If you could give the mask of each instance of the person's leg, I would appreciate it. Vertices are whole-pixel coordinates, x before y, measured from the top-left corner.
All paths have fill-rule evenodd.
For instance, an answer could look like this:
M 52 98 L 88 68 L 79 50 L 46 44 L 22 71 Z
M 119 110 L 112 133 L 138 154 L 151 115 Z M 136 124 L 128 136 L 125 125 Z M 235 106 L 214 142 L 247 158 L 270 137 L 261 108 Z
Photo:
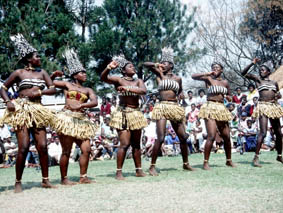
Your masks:
M 259 117 L 260 132 L 259 132 L 257 140 L 257 144 L 256 149 L 255 156 L 253 160 L 253 165 L 256 167 L 262 167 L 261 163 L 260 165 L 259 162 L 259 153 L 264 139 L 267 133 L 268 119 L 266 116 L 263 115 Z
M 217 125 L 218 129 L 220 133 L 220 135 L 224 141 L 224 148 L 226 156 L 226 165 L 231 167 L 235 167 L 235 165 L 232 161 L 231 156 L 231 148 L 232 150 L 231 143 L 230 134 L 230 130 L 228 122 L 219 122 L 218 120 Z
M 118 130 L 118 133 L 120 142 L 120 146 L 117 153 L 117 164 L 116 179 L 119 180 L 124 180 L 125 178 L 123 177 L 122 170 L 123 165 L 126 155 L 128 149 L 130 145 L 131 132 L 128 130 Z
M 31 130 L 31 131 L 34 138 L 37 151 L 38 151 L 42 174 L 42 187 L 47 188 L 56 188 L 50 183 L 49 179 L 48 174 L 48 152 L 47 147 L 46 132 L 45 128 L 37 129 L 35 128 Z
M 209 170 L 210 168 L 208 162 L 210 155 L 213 144 L 215 140 L 217 129 L 217 125 L 215 120 L 207 119 L 205 119 L 205 123 L 207 132 L 207 138 L 204 149 L 204 158 L 203 169 L 205 170 Z
M 18 153 L 16 161 L 16 174 L 15 189 L 15 193 L 23 192 L 22 191 L 22 186 L 21 182 L 22 176 L 25 166 L 25 162 L 27 154 L 29 150 L 29 144 L 30 140 L 29 133 L 28 129 L 25 127 L 22 128 L 16 131 L 16 135 L 18 142 Z
M 276 160 L 282 163 L 283 163 L 282 154 L 282 137 L 280 121 L 279 119 L 270 119 L 270 123 L 271 123 L 273 129 L 276 136 L 275 146 L 277 151 L 277 156 Z
M 69 180 L 67 176 L 68 167 L 70 155 L 74 138 L 69 136 L 63 135 L 60 134 L 59 136 L 61 147 L 62 145 L 62 153 L 59 164 L 60 166 L 61 180 L 61 184 L 64 185 L 73 185 L 76 183 L 74 182 Z
M 188 136 L 185 131 L 184 124 L 181 122 L 176 123 L 171 121 L 171 124 L 174 130 L 180 141 L 180 145 L 181 153 L 183 161 L 183 169 L 186 170 L 193 171 L 196 170 L 189 165 L 188 156 L 188 149 L 187 140 Z
M 139 177 L 143 177 L 147 175 L 142 171 L 141 154 L 141 150 L 140 146 L 141 138 L 141 130 L 135 130 L 131 131 L 131 140 L 130 138 L 132 149 L 132 155 L 134 160 L 136 171 L 136 176 Z
M 158 152 L 160 151 L 161 145 L 164 141 L 166 128 L 166 121 L 165 119 L 161 119 L 161 120 L 156 121 L 156 125 L 157 139 L 154 144 L 152 151 L 152 155 L 151 164 L 149 170 L 150 175 L 155 176 L 159 175 L 158 174 L 155 167 L 157 158 L 158 156 Z
M 80 163 L 80 179 L 79 183 L 84 184 L 95 183 L 95 181 L 90 180 L 87 176 L 87 172 L 89 161 L 89 160 L 91 149 L 90 141 L 88 140 L 77 140 L 76 143 L 80 148 L 81 152 L 80 160 L 79 165 Z

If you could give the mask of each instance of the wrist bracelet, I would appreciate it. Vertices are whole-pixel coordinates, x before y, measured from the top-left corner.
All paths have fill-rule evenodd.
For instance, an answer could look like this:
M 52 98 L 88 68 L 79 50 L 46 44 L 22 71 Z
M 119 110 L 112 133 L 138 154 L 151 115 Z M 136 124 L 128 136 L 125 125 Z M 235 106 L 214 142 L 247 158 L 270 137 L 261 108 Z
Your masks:
M 108 71 L 109 70 L 113 70 L 112 69 L 110 65 L 109 63 L 107 66 Z
M 5 90 L 8 91 L 8 88 L 3 84 L 1 87 Z
M 40 96 L 42 96 L 42 93 L 40 89 L 38 89 Z
M 5 101 L 2 102 L 8 104 L 6 103 L 11 102 L 11 100 L 7 100 Z
M 156 68 L 158 68 L 159 64 L 160 63 L 155 63 L 154 66 Z
M 55 88 L 55 85 L 52 85 L 48 87 L 50 88 L 48 89 Z

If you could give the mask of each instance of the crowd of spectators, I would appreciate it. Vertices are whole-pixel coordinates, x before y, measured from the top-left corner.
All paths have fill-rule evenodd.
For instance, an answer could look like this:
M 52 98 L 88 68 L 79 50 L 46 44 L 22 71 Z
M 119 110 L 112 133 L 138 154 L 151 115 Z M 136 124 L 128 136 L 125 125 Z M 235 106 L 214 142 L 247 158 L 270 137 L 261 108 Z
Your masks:
M 231 130 L 231 142 L 233 146 L 233 151 L 243 154 L 244 152 L 255 151 L 258 128 L 258 120 L 251 117 L 251 116 L 257 104 L 258 94 L 253 84 L 248 86 L 248 92 L 242 92 L 240 87 L 236 89 L 231 102 L 227 102 L 226 98 L 224 103 L 233 116 L 233 120 L 229 123 Z M 114 94 L 112 98 L 104 97 L 102 99 L 100 107 L 97 111 L 88 111 L 86 114 L 92 122 L 96 124 L 97 128 L 96 134 L 91 140 L 91 160 L 96 160 L 115 159 L 119 145 L 119 141 L 117 131 L 109 126 L 111 113 L 115 113 L 116 108 L 118 105 L 118 99 Z M 200 153 L 204 151 L 207 135 L 204 120 L 198 118 L 199 109 L 206 101 L 205 91 L 201 88 L 194 97 L 194 91 L 187 91 L 187 93 L 180 103 L 185 109 L 186 116 L 184 122 L 189 137 L 187 141 L 188 147 L 190 153 Z M 141 143 L 143 158 L 150 159 L 154 143 L 157 138 L 156 131 L 156 123 L 151 118 L 151 113 L 155 104 L 159 102 L 158 94 L 151 94 L 141 99 L 141 108 L 148 123 L 148 127 L 144 128 Z M 14 129 L 4 124 L 0 129 L 0 167 L 9 167 L 14 165 L 17 154 L 17 142 Z M 171 126 L 170 122 L 167 122 L 166 131 L 165 143 L 161 146 L 160 156 L 175 156 L 180 154 L 180 150 L 179 139 Z M 47 136 L 49 159 L 49 166 L 58 165 L 62 151 L 58 135 L 51 129 L 47 127 Z M 26 167 L 32 167 L 39 168 L 38 154 L 36 150 L 36 145 L 31 134 L 30 139 L 30 146 L 26 161 Z M 275 141 L 272 129 L 269 124 L 267 136 L 262 146 L 262 150 L 273 150 Z M 71 153 L 70 162 L 77 162 L 80 156 L 80 150 L 74 142 Z M 213 148 L 213 152 L 223 152 L 223 142 L 221 136 L 217 135 Z M 127 158 L 131 158 L 131 148 L 128 149 Z

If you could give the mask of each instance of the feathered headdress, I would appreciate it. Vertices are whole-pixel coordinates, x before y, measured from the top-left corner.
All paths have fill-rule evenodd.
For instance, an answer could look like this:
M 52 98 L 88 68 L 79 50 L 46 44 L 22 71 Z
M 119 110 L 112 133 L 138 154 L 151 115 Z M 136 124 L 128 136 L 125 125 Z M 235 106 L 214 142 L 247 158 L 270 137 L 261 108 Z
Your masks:
M 121 55 L 115 56 L 113 57 L 112 60 L 117 62 L 119 67 L 120 71 L 129 63 L 131 63 L 131 62 L 127 60 L 123 54 L 119 54 Z
M 10 38 L 13 42 L 18 51 L 17 51 L 19 55 L 20 59 L 22 59 L 28 55 L 29 54 L 38 51 L 32 46 L 31 46 L 23 36 L 22 34 L 18 34 L 16 35 L 10 36 Z
M 67 48 L 63 54 L 62 55 L 66 60 L 67 65 L 69 74 L 71 76 L 77 73 L 82 71 L 86 71 L 82 64 L 81 63 L 75 51 L 72 49 Z
M 174 64 L 174 53 L 172 48 L 170 47 L 164 47 L 162 50 L 162 55 L 161 62 L 165 62 L 166 61 L 171 63 Z

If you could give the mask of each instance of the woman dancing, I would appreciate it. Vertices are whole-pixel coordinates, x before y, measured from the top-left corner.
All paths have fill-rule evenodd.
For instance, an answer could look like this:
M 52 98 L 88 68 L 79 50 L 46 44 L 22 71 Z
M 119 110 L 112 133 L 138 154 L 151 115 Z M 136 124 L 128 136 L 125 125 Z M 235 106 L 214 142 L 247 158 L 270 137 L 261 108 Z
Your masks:
M 87 173 L 89 158 L 91 151 L 90 138 L 94 138 L 96 130 L 95 125 L 91 123 L 84 111 L 87 108 L 91 108 L 97 106 L 97 99 L 94 91 L 90 88 L 83 87 L 82 84 L 87 80 L 86 71 L 80 62 L 77 55 L 73 49 L 68 49 L 64 52 L 64 56 L 67 62 L 68 69 L 72 82 L 60 81 L 55 80 L 53 82 L 56 87 L 63 89 L 66 101 L 64 109 L 56 115 L 52 127 L 58 133 L 62 148 L 62 154 L 60 160 L 61 184 L 66 185 L 73 185 L 76 183 L 69 180 L 67 176 L 68 165 L 73 142 L 74 142 L 81 148 L 80 165 L 80 178 L 79 183 L 85 184 L 94 182 L 87 177 Z M 53 73 L 52 78 L 56 76 L 60 76 L 64 73 L 57 71 Z
M 115 113 L 112 113 L 111 116 L 110 126 L 117 129 L 119 137 L 120 142 L 120 146 L 117 155 L 117 163 L 116 180 L 124 180 L 122 169 L 128 147 L 131 145 L 132 147 L 132 153 L 136 169 L 136 177 L 144 177 L 145 175 L 142 169 L 141 164 L 141 151 L 140 147 L 141 133 L 141 129 L 147 126 L 147 122 L 139 108 L 139 96 L 146 94 L 146 88 L 142 79 L 135 80 L 133 77 L 135 74 L 135 68 L 133 64 L 125 59 L 123 55 L 113 57 L 113 60 L 106 68 L 101 75 L 101 80 L 107 83 L 114 85 L 116 89 L 119 93 L 119 105 Z M 109 76 L 109 72 L 118 67 L 124 77 Z
M 282 138 L 281 127 L 279 118 L 283 116 L 283 110 L 281 106 L 277 103 L 277 99 L 280 97 L 278 85 L 276 82 L 270 80 L 269 78 L 271 71 L 267 65 L 261 65 L 259 69 L 259 77 L 248 73 L 249 69 L 259 62 L 259 59 L 255 58 L 252 63 L 245 68 L 242 72 L 242 75 L 247 78 L 254 81 L 258 90 L 259 94 L 259 100 L 256 108 L 251 117 L 259 118 L 260 130 L 257 139 L 257 144 L 256 149 L 255 156 L 253 160 L 253 165 L 256 167 L 260 167 L 263 165 L 259 164 L 259 154 L 262 144 L 267 132 L 268 120 L 269 120 L 272 127 L 276 136 L 276 140 L 275 143 L 277 152 L 277 156 L 276 160 L 283 163 L 282 154 Z
M 228 82 L 220 77 L 223 71 L 223 66 L 219 63 L 213 63 L 211 66 L 212 72 L 206 73 L 197 74 L 193 74 L 192 77 L 195 80 L 200 80 L 205 82 L 208 88 L 207 93 L 207 102 L 202 105 L 199 113 L 198 117 L 204 119 L 207 131 L 207 139 L 204 150 L 204 158 L 203 169 L 208 170 L 210 169 L 208 162 L 212 147 L 213 143 L 215 140 L 218 128 L 220 135 L 224 141 L 224 146 L 226 157 L 226 166 L 236 167 L 232 162 L 231 155 L 231 149 L 230 130 L 228 122 L 230 120 L 232 120 L 232 115 L 229 111 L 224 105 L 224 98 L 231 99 L 230 90 Z
M 179 106 L 177 100 L 178 96 L 182 95 L 182 82 L 181 78 L 172 73 L 174 67 L 173 54 L 173 50 L 170 48 L 163 48 L 162 51 L 162 57 L 161 64 L 157 63 L 147 62 L 144 63 L 144 66 L 148 68 L 157 76 L 157 80 L 160 98 L 161 102 L 155 105 L 152 114 L 152 119 L 156 121 L 157 139 L 154 144 L 151 163 L 149 170 L 150 175 L 157 176 L 158 174 L 155 167 L 158 154 L 165 137 L 166 127 L 166 123 L 168 119 L 170 121 L 173 128 L 180 140 L 180 145 L 183 162 L 183 169 L 192 171 L 196 170 L 190 166 L 188 160 L 188 149 L 187 140 L 188 136 L 185 131 L 185 128 L 183 122 L 185 118 L 185 112 L 183 107 Z
M 30 140 L 30 133 L 35 141 L 37 151 L 38 151 L 42 174 L 42 187 L 47 188 L 51 188 L 53 187 L 49 181 L 48 174 L 48 155 L 47 148 L 46 131 L 45 127 L 49 125 L 53 119 L 53 115 L 51 111 L 41 105 L 41 95 L 53 95 L 56 91 L 49 76 L 46 71 L 40 68 L 41 62 L 36 49 L 29 44 L 21 34 L 17 34 L 19 35 L 11 36 L 11 38 L 19 52 L 21 62 L 25 65 L 25 67 L 17 70 L 12 73 L 2 86 L 1 91 L 1 95 L 7 106 L 7 108 L 1 121 L 13 127 L 16 131 L 16 135 L 18 142 L 18 153 L 16 161 L 16 171 L 15 192 L 17 193 L 22 191 L 22 185 L 21 181 L 23 172 L 25 167 L 25 161 L 29 150 Z M 15 84 L 17 84 L 19 97 L 15 100 L 10 101 L 7 90 Z

